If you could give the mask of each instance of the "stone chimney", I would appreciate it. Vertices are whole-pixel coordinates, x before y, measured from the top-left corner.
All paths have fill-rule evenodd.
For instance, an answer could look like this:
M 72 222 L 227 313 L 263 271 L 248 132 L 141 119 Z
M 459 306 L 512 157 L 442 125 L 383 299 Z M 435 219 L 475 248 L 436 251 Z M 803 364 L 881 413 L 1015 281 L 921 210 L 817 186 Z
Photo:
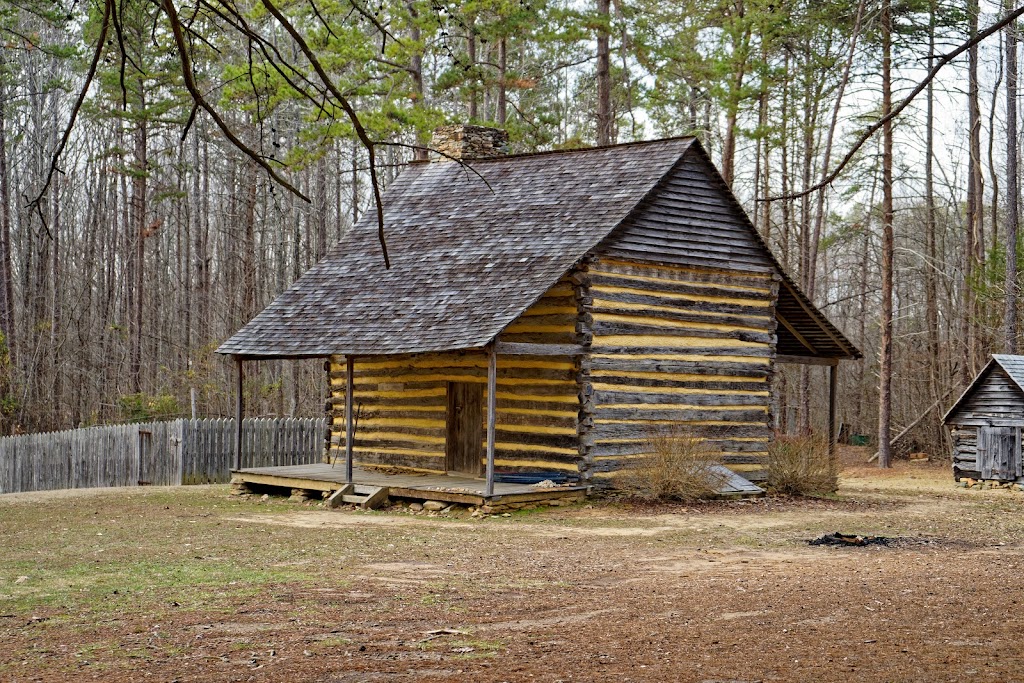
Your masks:
M 480 126 L 458 124 L 438 127 L 433 133 L 430 147 L 444 154 L 431 153 L 432 160 L 439 161 L 485 159 L 503 156 L 507 153 L 508 135 L 504 130 Z

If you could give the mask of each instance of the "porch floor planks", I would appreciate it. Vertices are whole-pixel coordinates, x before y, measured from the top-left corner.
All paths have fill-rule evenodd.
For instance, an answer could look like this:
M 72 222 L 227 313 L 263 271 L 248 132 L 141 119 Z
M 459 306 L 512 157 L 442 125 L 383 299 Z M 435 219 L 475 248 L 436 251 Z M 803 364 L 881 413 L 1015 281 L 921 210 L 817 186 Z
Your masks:
M 355 467 L 352 480 L 358 484 L 387 487 L 392 497 L 482 505 L 486 502 L 523 502 L 547 500 L 568 495 L 576 496 L 589 487 L 583 486 L 564 486 L 548 489 L 540 489 L 527 485 L 494 482 L 494 495 L 488 498 L 485 494 L 486 482 L 482 479 L 442 474 L 388 474 Z M 248 468 L 232 471 L 232 481 L 279 487 L 327 491 L 334 490 L 345 484 L 345 466 L 316 463 L 304 465 Z

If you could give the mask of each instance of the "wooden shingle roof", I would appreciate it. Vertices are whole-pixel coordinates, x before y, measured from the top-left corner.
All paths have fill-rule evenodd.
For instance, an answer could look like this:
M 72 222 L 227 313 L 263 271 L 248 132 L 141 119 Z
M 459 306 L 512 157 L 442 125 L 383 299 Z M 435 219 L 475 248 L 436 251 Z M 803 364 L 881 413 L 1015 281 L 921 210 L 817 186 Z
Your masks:
M 249 358 L 314 357 L 333 355 L 378 355 L 455 350 L 485 346 L 649 198 L 662 189 L 669 174 L 681 172 L 690 152 L 707 158 L 694 138 L 678 138 L 598 148 L 512 156 L 472 162 L 472 171 L 454 163 L 411 163 L 384 194 L 386 236 L 392 268 L 384 269 L 375 216 L 368 212 L 343 238 L 329 254 L 219 348 L 217 352 Z M 782 297 L 804 310 L 808 335 L 835 333 L 842 340 L 834 357 L 859 357 L 859 352 L 793 287 L 783 287 Z M 752 239 L 766 251 L 765 266 L 778 265 L 751 225 Z M 726 187 L 728 199 L 746 217 Z
M 943 424 L 948 424 L 957 419 L 959 413 L 964 409 L 986 384 L 994 373 L 1001 375 L 1003 379 L 998 383 L 1003 384 L 1009 379 L 1009 386 L 1014 390 L 1010 393 L 1003 392 L 996 400 L 1011 403 L 1018 408 L 1024 406 L 1024 356 L 1007 354 L 993 354 L 991 359 L 942 418 Z

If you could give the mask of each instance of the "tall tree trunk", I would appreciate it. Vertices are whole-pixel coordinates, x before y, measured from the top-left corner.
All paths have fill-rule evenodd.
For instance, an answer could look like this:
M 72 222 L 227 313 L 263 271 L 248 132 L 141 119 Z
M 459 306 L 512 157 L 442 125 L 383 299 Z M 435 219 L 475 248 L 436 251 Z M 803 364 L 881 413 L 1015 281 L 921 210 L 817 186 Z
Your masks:
M 964 349 L 961 373 L 962 383 L 966 386 L 974 376 L 977 357 L 978 331 L 976 321 L 978 316 L 977 301 L 973 291 L 975 271 L 980 272 L 984 247 L 982 202 L 984 197 L 981 170 L 981 117 L 979 101 L 978 50 L 976 45 L 968 49 L 969 154 L 965 251 L 963 321 L 962 325 Z M 969 0 L 967 9 L 971 36 L 975 36 L 978 31 L 979 0 Z
M 147 235 L 146 215 L 147 211 L 147 175 L 148 171 L 147 146 L 147 126 L 144 117 L 137 124 L 134 134 L 134 166 L 132 180 L 132 223 L 134 235 L 134 260 L 133 302 L 131 317 L 130 367 L 129 372 L 132 393 L 142 392 L 141 365 L 143 342 L 143 335 L 145 271 L 145 242 Z M 145 101 L 140 90 L 140 111 L 145 109 Z
M 942 390 L 940 386 L 940 348 L 938 314 L 937 269 L 938 257 L 936 239 L 936 206 L 934 188 L 934 89 L 930 81 L 927 87 L 927 97 L 925 131 L 925 209 L 926 213 L 924 278 L 926 305 L 926 335 L 928 351 L 929 379 L 931 390 L 929 397 L 932 402 L 939 400 Z M 929 33 L 928 68 L 932 68 L 935 55 L 936 1 L 931 0 L 929 12 Z M 939 444 L 942 440 L 944 429 L 936 420 Z
M 474 121 L 478 119 L 478 87 L 477 70 L 478 66 L 477 51 L 477 44 L 475 28 L 475 16 L 470 15 L 467 21 L 467 55 L 469 63 L 468 67 L 469 87 L 470 92 L 468 106 L 468 114 L 470 121 Z
M 597 92 L 596 129 L 596 140 L 598 145 L 607 145 L 613 143 L 613 121 L 611 99 L 610 46 L 610 0 L 596 0 L 598 27 L 597 31 L 596 70 Z
M 245 203 L 245 210 L 243 226 L 242 253 L 242 295 L 241 318 L 238 323 L 245 323 L 256 314 L 256 307 L 257 263 L 255 233 L 258 174 L 254 165 L 247 165 L 248 172 L 242 176 L 248 185 Z
M 1006 353 L 1017 354 L 1018 313 L 1017 308 L 1018 291 L 1017 270 L 1017 242 L 1019 197 L 1018 174 L 1017 113 L 1017 39 L 1015 22 L 1006 27 L 1006 172 L 1007 178 L 1006 201 L 1006 255 L 1004 333 L 1004 348 Z M 1012 11 L 1012 4 L 1007 3 L 1007 11 Z
M 12 262 L 11 241 L 11 205 L 6 136 L 8 90 L 5 83 L 0 83 L 0 329 L 7 347 L 9 367 L 12 371 L 17 365 L 13 284 L 14 275 Z M 6 60 L 0 53 L 0 78 L 6 80 L 7 74 Z M 8 377 L 5 381 L 10 382 L 14 378 Z
M 891 467 L 890 435 L 891 431 L 893 302 L 893 260 L 894 244 L 893 227 L 892 126 L 889 120 L 883 125 L 883 150 L 882 161 L 883 183 L 882 227 L 883 231 L 881 268 L 882 272 L 880 338 L 878 462 L 881 468 Z M 892 22 L 890 0 L 884 0 L 882 10 L 882 117 L 888 116 L 891 110 L 891 38 Z
M 790 84 L 787 76 L 786 82 L 782 83 L 782 96 L 780 116 L 780 140 L 779 144 L 781 155 L 780 165 L 781 177 L 781 195 L 785 196 L 790 193 L 788 150 L 789 141 L 788 137 L 790 108 L 789 103 Z M 790 266 L 790 245 L 792 201 L 784 198 L 781 202 L 781 211 L 782 233 L 780 243 L 780 248 L 783 268 L 789 272 Z M 790 57 L 788 50 L 784 57 L 783 72 L 788 75 L 790 64 Z
M 425 105 L 424 100 L 425 96 L 423 72 L 423 55 L 421 45 L 422 36 L 420 27 L 418 23 L 419 15 L 415 2 L 407 2 L 406 7 L 410 17 L 410 37 L 412 44 L 416 46 L 411 54 L 409 67 L 413 81 L 413 90 L 417 105 L 421 106 Z M 428 150 L 419 146 L 429 141 L 430 131 L 422 130 L 418 132 L 417 146 L 414 151 L 414 160 L 424 161 L 429 158 Z
M 499 39 L 498 46 L 498 56 L 497 60 L 498 72 L 496 114 L 496 122 L 502 127 L 505 125 L 507 117 L 507 38 L 503 36 Z
M 62 308 L 61 267 L 61 257 L 60 250 L 62 233 L 61 188 L 63 184 L 59 177 L 55 175 L 51 188 L 51 213 L 50 232 L 52 237 L 49 292 L 50 296 L 49 347 L 48 352 L 50 356 L 49 368 L 52 375 L 51 392 L 51 423 L 59 426 L 63 424 L 62 414 L 65 403 L 63 393 L 64 380 L 62 371 L 63 359 L 61 344 L 63 332 Z

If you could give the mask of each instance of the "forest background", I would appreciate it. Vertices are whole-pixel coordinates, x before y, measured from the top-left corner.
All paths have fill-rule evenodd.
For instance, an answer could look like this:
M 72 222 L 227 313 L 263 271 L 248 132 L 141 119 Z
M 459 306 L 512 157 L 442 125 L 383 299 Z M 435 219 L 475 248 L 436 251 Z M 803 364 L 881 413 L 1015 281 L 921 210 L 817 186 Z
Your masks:
M 1017 160 L 1016 32 L 1012 23 L 954 57 L 889 124 L 881 124 L 933 67 L 1017 8 L 970 0 L 675 0 L 430 0 L 0 0 L 0 412 L 2 432 L 40 431 L 127 420 L 231 414 L 232 365 L 213 350 L 321 257 L 364 212 L 375 212 L 374 182 L 384 189 L 444 122 L 475 123 L 506 128 L 516 153 L 693 134 L 700 138 L 778 258 L 814 301 L 864 351 L 864 359 L 840 367 L 840 418 L 854 434 L 885 435 L 921 418 L 900 448 L 944 453 L 941 413 L 992 353 L 1017 350 L 1016 257 Z M 319 415 L 327 396 L 321 361 L 254 363 L 244 386 L 251 415 Z M 776 381 L 781 428 L 823 426 L 827 380 L 822 369 L 785 366 Z

